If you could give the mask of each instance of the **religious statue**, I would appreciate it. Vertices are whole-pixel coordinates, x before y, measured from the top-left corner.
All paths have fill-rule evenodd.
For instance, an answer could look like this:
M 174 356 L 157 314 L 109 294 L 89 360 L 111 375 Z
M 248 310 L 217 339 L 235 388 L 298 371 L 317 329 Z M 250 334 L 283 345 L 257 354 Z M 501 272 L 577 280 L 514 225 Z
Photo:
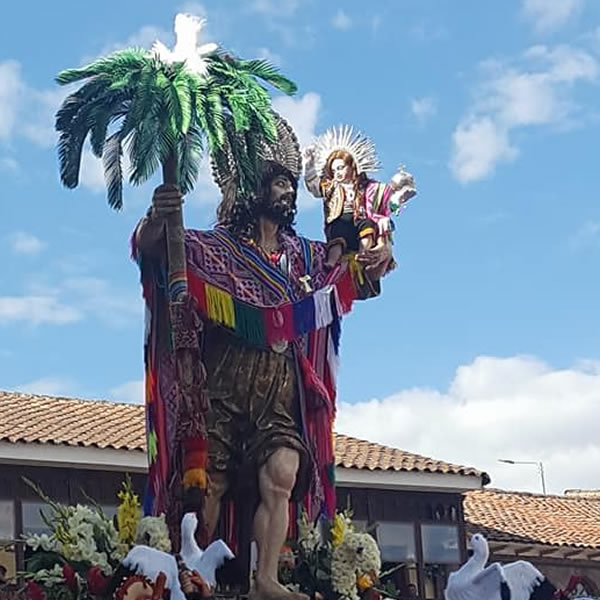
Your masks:
M 199 368 L 206 373 L 208 460 L 208 490 L 204 514 L 208 537 L 213 537 L 221 511 L 221 501 L 229 492 L 236 501 L 252 504 L 252 488 L 258 492 L 258 502 L 253 517 L 252 537 L 257 543 L 258 557 L 253 597 L 265 600 L 278 598 L 294 600 L 305 596 L 285 590 L 277 581 L 278 557 L 288 532 L 290 500 L 302 501 L 315 515 L 324 510 L 332 514 L 336 505 L 330 474 L 333 468 L 331 434 L 336 386 L 327 361 L 327 344 L 335 344 L 326 326 L 307 332 L 293 340 L 269 336 L 252 344 L 233 333 L 231 328 L 216 324 L 209 319 L 199 319 L 197 329 L 204 350 Z M 250 196 L 225 195 L 217 211 L 217 225 L 211 232 L 185 231 L 188 283 L 193 297 L 197 278 L 209 285 L 203 293 L 208 305 L 215 284 L 239 301 L 257 308 L 273 309 L 274 327 L 289 328 L 292 321 L 301 319 L 301 303 L 332 283 L 332 270 L 326 263 L 326 244 L 304 239 L 292 229 L 296 213 L 297 174 L 286 166 L 273 161 L 264 162 L 260 189 Z M 183 199 L 175 187 L 161 185 L 154 193 L 151 210 L 138 226 L 135 237 L 136 253 L 141 260 L 143 279 L 151 316 L 148 342 L 151 347 L 148 376 L 156 398 L 167 399 L 175 395 L 174 363 L 166 347 L 161 348 L 160 277 L 165 261 L 163 234 L 167 215 L 180 209 Z M 374 269 L 391 258 L 388 244 L 365 254 L 364 259 Z M 172 449 L 179 439 L 167 407 L 164 448 Z M 325 352 L 318 358 L 306 350 L 307 341 L 320 333 Z M 231 315 L 243 318 L 241 308 L 235 308 Z M 220 302 L 218 293 L 211 301 Z M 187 479 L 184 471 L 178 480 Z M 281 306 L 294 309 L 278 311 Z
M 325 233 L 329 246 L 327 264 L 334 265 L 345 251 L 354 252 L 384 245 L 392 230 L 391 215 L 399 213 L 403 205 L 416 194 L 413 177 L 401 167 L 388 185 L 369 178 L 368 173 L 378 169 L 379 165 L 374 146 L 370 140 L 350 127 L 332 128 L 317 139 L 316 143 L 305 150 L 305 180 L 307 188 L 314 196 L 323 198 L 325 226 Z
M 383 238 L 374 246 L 365 245 L 352 264 L 330 254 L 325 243 L 308 240 L 294 232 L 298 178 L 302 169 L 300 149 L 293 131 L 273 109 L 264 82 L 287 94 L 296 93 L 296 85 L 265 60 L 242 60 L 212 44 L 197 44 L 204 20 L 183 13 L 175 18 L 176 43 L 172 51 L 157 41 L 150 51 L 138 48 L 121 49 L 86 66 L 62 71 L 56 79 L 62 85 L 82 82 L 64 101 L 56 115 L 61 182 L 70 189 L 78 186 L 83 142 L 89 137 L 93 154 L 103 160 L 109 206 L 119 210 L 123 205 L 123 155 L 131 159 L 129 182 L 140 185 L 161 169 L 163 184 L 155 190 L 150 209 L 133 234 L 132 255 L 139 262 L 147 317 L 145 347 L 147 438 L 149 473 L 143 511 L 149 516 L 165 513 L 174 553 L 182 559 L 182 518 L 190 512 L 200 517 L 198 531 L 185 529 L 205 545 L 218 528 L 236 557 L 246 565 L 251 538 L 257 542 L 258 560 L 252 597 L 263 600 L 304 598 L 282 587 L 277 580 L 278 554 L 288 531 L 290 499 L 300 501 L 310 518 L 335 513 L 333 427 L 335 412 L 335 378 L 342 316 L 350 310 L 353 301 L 379 294 L 379 280 L 392 263 L 390 239 Z M 182 197 L 194 187 L 204 149 L 208 151 L 223 198 L 217 210 L 217 225 L 207 232 L 183 228 Z M 185 580 L 182 590 L 194 588 L 192 563 L 180 568 Z

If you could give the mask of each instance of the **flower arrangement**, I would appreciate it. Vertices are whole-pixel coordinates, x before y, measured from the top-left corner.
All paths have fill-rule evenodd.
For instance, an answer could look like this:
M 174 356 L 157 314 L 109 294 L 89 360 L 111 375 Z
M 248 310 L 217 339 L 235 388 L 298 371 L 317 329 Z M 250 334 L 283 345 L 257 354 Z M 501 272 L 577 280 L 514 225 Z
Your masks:
M 26 481 L 48 505 L 48 511 L 40 511 L 50 533 L 24 535 L 25 546 L 33 552 L 26 564 L 26 570 L 22 574 L 27 582 L 23 592 L 27 600 L 93 600 L 104 595 L 111 581 L 111 577 L 126 554 L 135 544 L 142 543 L 164 551 L 170 551 L 171 547 L 164 515 L 157 517 L 141 517 L 139 497 L 133 492 L 131 480 L 127 477 L 118 496 L 120 502 L 114 522 L 105 515 L 101 507 L 90 499 L 91 506 L 78 504 L 74 506 L 61 504 L 46 496 L 40 488 L 30 481 Z
M 294 546 L 285 547 L 280 558 L 280 579 L 292 589 L 299 591 L 319 600 L 379 600 L 382 596 L 375 586 L 378 582 L 381 568 L 380 552 L 376 542 L 370 534 L 355 532 L 349 512 L 337 513 L 328 527 L 322 527 L 309 521 L 305 514 L 301 515 L 298 526 L 298 539 Z

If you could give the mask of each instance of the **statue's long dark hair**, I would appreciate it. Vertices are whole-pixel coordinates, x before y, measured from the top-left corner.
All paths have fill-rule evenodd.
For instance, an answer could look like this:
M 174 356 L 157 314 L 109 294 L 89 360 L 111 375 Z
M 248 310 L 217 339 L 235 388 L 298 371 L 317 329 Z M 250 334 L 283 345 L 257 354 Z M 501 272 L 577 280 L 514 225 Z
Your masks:
M 262 175 L 259 189 L 253 194 L 242 195 L 238 193 L 234 184 L 227 186 L 223 193 L 223 198 L 217 209 L 217 225 L 226 228 L 230 234 L 237 238 L 253 238 L 258 220 L 261 215 L 268 216 L 271 192 L 271 183 L 277 176 L 284 176 L 290 181 L 296 196 L 298 185 L 298 180 L 291 171 L 284 166 L 274 161 L 263 161 L 262 166 Z M 294 199 L 293 205 L 286 209 L 286 222 L 282 227 L 287 231 L 294 233 L 293 227 L 297 210 L 297 204 Z

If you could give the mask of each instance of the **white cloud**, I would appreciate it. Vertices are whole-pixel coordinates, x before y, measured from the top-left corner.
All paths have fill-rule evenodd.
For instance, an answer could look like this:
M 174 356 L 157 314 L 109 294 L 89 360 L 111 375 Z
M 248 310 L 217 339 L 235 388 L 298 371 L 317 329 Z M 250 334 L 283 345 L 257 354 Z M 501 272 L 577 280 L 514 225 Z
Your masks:
M 381 15 L 379 14 L 374 14 L 370 20 L 370 24 L 372 32 L 374 33 L 378 32 L 381 26 L 383 20 Z
M 94 192 L 103 192 L 106 188 L 102 160 L 93 155 L 89 147 L 85 147 L 82 153 L 81 165 L 79 183 L 83 186 Z
M 312 92 L 308 92 L 301 97 L 295 98 L 284 96 L 276 98 L 273 102 L 274 109 L 279 113 L 291 124 L 297 135 L 301 146 L 305 146 L 311 143 L 315 135 L 315 128 L 321 103 L 321 99 L 318 93 Z
M 253 0 L 251 7 L 253 11 L 272 17 L 290 17 L 294 15 L 300 4 L 300 0 Z
M 460 123 L 455 130 L 452 137 L 453 149 L 450 166 L 456 178 L 463 183 L 474 181 L 484 178 L 493 172 L 496 164 L 502 161 L 509 161 L 517 157 L 518 151 L 510 145 L 506 129 L 497 124 L 494 120 L 488 117 L 468 119 Z
M 26 90 L 24 83 L 21 76 L 21 66 L 17 61 L 11 60 L 0 62 L 0 140 L 7 140 L 11 138 L 14 128 L 18 121 L 18 112 Z
M 262 59 L 266 60 L 272 64 L 280 67 L 282 64 L 282 59 L 280 55 L 275 53 L 269 49 L 265 47 L 260 47 L 257 52 L 257 56 Z
M 109 392 L 109 398 L 115 401 L 130 404 L 140 404 L 144 403 L 144 397 L 145 389 L 143 380 L 135 380 L 131 381 L 128 381 L 111 389 Z
M 28 103 L 24 105 L 23 116 L 26 117 L 23 122 L 22 134 L 31 141 L 37 145 L 44 148 L 50 148 L 54 146 L 57 140 L 57 134 L 54 127 L 56 113 L 65 98 L 72 90 L 72 86 L 58 88 L 38 90 L 33 88 L 28 87 Z
M 34 255 L 40 252 L 45 247 L 45 243 L 40 240 L 39 238 L 32 234 L 21 231 L 17 231 L 11 237 L 11 244 L 13 252 L 20 254 Z
M 12 59 L 0 63 L 0 138 L 9 141 L 16 135 L 22 136 L 42 147 L 50 147 L 55 143 L 56 137 L 54 130 L 54 115 L 60 104 L 69 91 L 65 89 L 45 89 L 41 90 L 28 86 L 22 76 L 20 64 Z
M 203 4 L 199 2 L 191 0 L 184 2 L 178 7 L 177 12 L 182 12 L 191 14 L 205 18 L 207 17 L 207 10 Z
M 402 391 L 387 398 L 354 404 L 341 403 L 336 424 L 337 431 L 432 457 L 478 468 L 490 473 L 494 487 L 539 491 L 539 480 L 534 467 L 501 465 L 498 459 L 543 461 L 549 490 L 557 494 L 568 488 L 600 488 L 600 471 L 596 468 L 600 455 L 600 442 L 597 435 L 597 424 L 600 418 L 600 365 L 596 360 L 564 369 L 554 369 L 539 359 L 521 356 L 502 358 L 481 356 L 457 369 L 453 380 L 447 391 L 416 388 Z
M 516 128 L 549 125 L 558 128 L 568 126 L 579 109 L 572 96 L 573 87 L 577 84 L 597 82 L 599 66 L 595 58 L 585 51 L 563 45 L 552 48 L 540 45 L 529 48 L 514 64 L 491 60 L 481 64 L 486 79 L 477 88 L 475 102 L 458 124 L 454 131 L 450 166 L 456 178 L 464 183 L 481 179 L 492 173 L 499 162 L 511 160 L 517 156 L 518 150 L 511 141 L 511 134 Z
M 72 381 L 70 380 L 58 377 L 43 377 L 36 380 L 20 385 L 15 386 L 15 390 L 25 394 L 36 394 L 54 396 L 59 396 L 72 397 L 74 386 Z
M 195 186 L 193 190 L 188 196 L 186 200 L 198 206 L 209 208 L 216 207 L 221 199 L 221 193 L 219 188 L 213 179 L 210 160 L 208 156 L 204 155 L 201 161 L 198 178 Z
M 422 123 L 428 120 L 437 114 L 437 102 L 432 96 L 425 96 L 418 98 L 413 98 L 410 103 L 410 108 L 413 115 Z
M 556 29 L 567 23 L 571 18 L 581 10 L 586 0 L 523 0 L 522 7 L 522 11 L 525 17 L 532 22 L 536 30 L 540 32 L 545 32 Z
M 159 40 L 171 48 L 174 43 L 174 31 L 152 25 L 144 25 L 125 39 L 121 41 L 113 42 L 104 46 L 96 56 L 88 56 L 81 62 L 86 63 L 91 62 L 97 58 L 116 51 L 132 47 L 139 48 L 150 49 L 155 41 Z
M 80 276 L 68 278 L 60 283 L 58 289 L 60 294 L 68 297 L 73 305 L 79 310 L 95 317 L 114 327 L 124 327 L 143 318 L 143 302 L 136 286 L 129 292 L 115 289 L 108 281 L 95 277 Z
M 349 30 L 352 26 L 352 20 L 346 12 L 341 9 L 339 9 L 332 19 L 331 22 L 334 28 L 342 30 Z
M 0 169 L 13 172 L 17 171 L 19 167 L 18 162 L 14 158 L 10 157 L 0 157 Z
M 569 244 L 573 250 L 579 250 L 598 242 L 600 239 L 600 222 L 596 221 L 587 221 L 570 237 Z
M 33 325 L 48 324 L 62 325 L 79 321 L 82 317 L 81 311 L 74 307 L 61 303 L 54 295 L 31 295 L 27 296 L 0 296 L 0 324 L 19 322 L 28 323 Z
M 45 324 L 58 325 L 65 325 L 79 321 L 89 317 L 95 318 L 112 327 L 120 328 L 140 323 L 143 316 L 143 302 L 137 286 L 133 283 L 128 290 L 117 289 L 106 280 L 83 274 L 52 281 L 39 276 L 26 287 L 26 294 L 18 296 L 0 296 L 0 325 L 27 323 L 34 326 Z

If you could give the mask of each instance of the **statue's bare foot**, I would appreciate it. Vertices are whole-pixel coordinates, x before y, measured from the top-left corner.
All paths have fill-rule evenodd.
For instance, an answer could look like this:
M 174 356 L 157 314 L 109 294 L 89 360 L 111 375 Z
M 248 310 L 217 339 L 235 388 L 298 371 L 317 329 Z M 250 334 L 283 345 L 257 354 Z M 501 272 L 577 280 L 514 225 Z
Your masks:
M 259 579 L 257 578 L 249 597 L 249 600 L 310 600 L 307 595 L 291 591 L 272 579 Z

